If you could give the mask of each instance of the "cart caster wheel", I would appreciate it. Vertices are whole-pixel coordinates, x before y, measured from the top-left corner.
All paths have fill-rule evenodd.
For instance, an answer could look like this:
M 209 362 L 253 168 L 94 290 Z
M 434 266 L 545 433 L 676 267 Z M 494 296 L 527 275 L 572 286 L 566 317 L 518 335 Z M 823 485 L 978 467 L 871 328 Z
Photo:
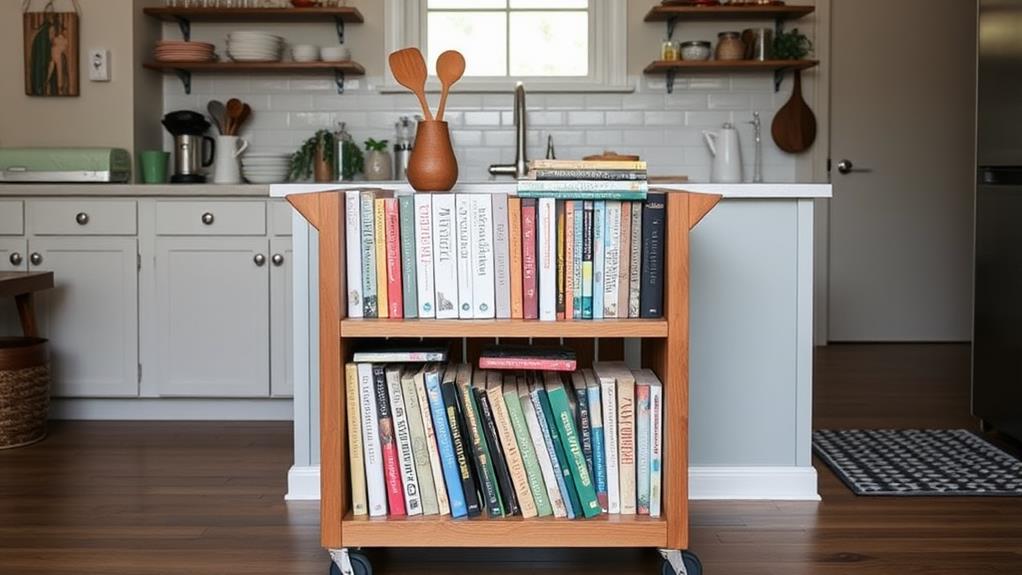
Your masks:
M 352 567 L 354 575 L 374 575 L 370 561 L 364 554 L 358 552 L 348 551 L 348 557 Z M 329 575 L 343 575 L 339 567 L 334 562 L 330 562 Z
M 682 551 L 682 559 L 687 575 L 702 575 L 703 571 L 702 564 L 696 555 L 688 551 Z M 663 560 L 661 564 L 661 575 L 678 575 L 667 560 Z

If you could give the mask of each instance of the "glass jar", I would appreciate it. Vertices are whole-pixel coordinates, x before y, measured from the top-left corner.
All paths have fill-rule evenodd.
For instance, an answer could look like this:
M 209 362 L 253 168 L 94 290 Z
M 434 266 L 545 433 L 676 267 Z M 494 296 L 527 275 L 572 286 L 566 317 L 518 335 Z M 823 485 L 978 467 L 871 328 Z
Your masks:
M 710 42 L 706 41 L 687 41 L 680 44 L 680 56 L 682 60 L 708 60 L 712 53 L 712 46 Z
M 661 48 L 661 54 L 660 59 L 666 61 L 677 60 L 679 57 L 678 51 L 675 43 L 671 40 L 663 40 Z
M 735 31 L 719 32 L 715 55 L 716 59 L 721 60 L 741 60 L 745 58 L 745 45 L 741 38 L 740 32 Z

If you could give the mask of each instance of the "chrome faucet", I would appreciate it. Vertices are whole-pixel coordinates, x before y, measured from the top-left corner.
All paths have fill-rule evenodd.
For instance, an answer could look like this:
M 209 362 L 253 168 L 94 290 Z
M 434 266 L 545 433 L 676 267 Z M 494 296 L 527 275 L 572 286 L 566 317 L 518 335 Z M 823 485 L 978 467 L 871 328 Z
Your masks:
M 516 84 L 513 113 L 516 129 L 516 158 L 514 164 L 494 164 L 489 167 L 489 174 L 494 175 L 508 175 L 518 178 L 524 178 L 528 172 L 527 147 L 527 130 L 526 113 L 525 90 L 521 81 Z

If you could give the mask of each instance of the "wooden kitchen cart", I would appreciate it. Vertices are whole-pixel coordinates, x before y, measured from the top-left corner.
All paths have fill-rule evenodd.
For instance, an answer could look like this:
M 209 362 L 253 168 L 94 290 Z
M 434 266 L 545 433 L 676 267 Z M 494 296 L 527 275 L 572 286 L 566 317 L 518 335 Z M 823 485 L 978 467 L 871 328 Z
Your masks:
M 701 573 L 697 558 L 686 550 L 689 543 L 688 506 L 688 470 L 689 230 L 718 203 L 720 196 L 671 191 L 667 193 L 664 318 L 648 320 L 591 320 L 548 322 L 532 320 L 455 320 L 346 319 L 344 191 L 289 195 L 287 199 L 318 230 L 321 496 L 321 542 L 333 557 L 332 572 L 367 574 L 372 572 L 367 559 L 355 548 L 394 547 L 648 547 L 658 549 L 665 558 L 663 574 Z M 661 518 L 605 514 L 592 519 L 452 518 L 445 516 L 354 518 L 350 503 L 344 365 L 350 358 L 354 339 L 370 337 L 418 338 L 489 338 L 498 337 L 643 338 L 642 363 L 656 372 L 664 386 L 663 510 Z

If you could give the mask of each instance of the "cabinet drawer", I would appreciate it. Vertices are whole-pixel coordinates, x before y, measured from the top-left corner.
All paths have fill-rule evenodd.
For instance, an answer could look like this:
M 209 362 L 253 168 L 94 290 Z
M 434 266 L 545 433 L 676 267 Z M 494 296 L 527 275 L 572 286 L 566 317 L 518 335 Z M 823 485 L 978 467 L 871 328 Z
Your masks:
M 156 226 L 158 235 L 210 235 L 221 236 L 244 235 L 266 235 L 266 207 L 263 201 L 219 202 L 164 201 L 156 204 Z
M 293 209 L 289 203 L 285 201 L 273 201 L 269 203 L 271 229 L 272 235 L 281 236 L 292 236 L 292 213 Z
M 23 204 L 22 200 L 0 200 L 0 235 L 22 235 L 24 231 Z
M 90 200 L 63 199 L 59 200 L 34 200 L 28 202 L 28 218 L 31 234 L 38 235 L 135 235 L 137 231 L 137 215 L 136 202 L 129 200 Z

